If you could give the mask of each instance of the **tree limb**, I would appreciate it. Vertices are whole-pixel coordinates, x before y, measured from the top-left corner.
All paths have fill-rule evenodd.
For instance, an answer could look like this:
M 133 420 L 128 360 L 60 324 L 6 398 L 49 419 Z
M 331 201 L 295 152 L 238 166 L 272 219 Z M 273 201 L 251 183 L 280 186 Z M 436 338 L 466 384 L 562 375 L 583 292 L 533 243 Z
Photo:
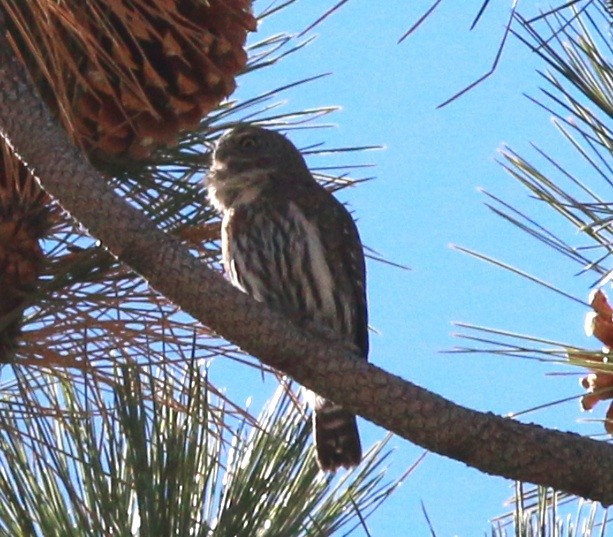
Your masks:
M 174 238 L 158 230 L 147 218 L 114 193 L 104 177 L 93 168 L 56 123 L 29 84 L 25 72 L 10 49 L 3 32 L 0 38 L 0 128 L 15 150 L 37 176 L 46 190 L 116 256 L 144 277 L 151 286 L 199 320 L 265 363 L 286 373 L 301 383 L 387 429 L 428 449 L 463 462 L 487 473 L 548 486 L 610 505 L 613 501 L 613 446 L 573 434 L 555 431 L 464 408 L 353 356 L 345 347 L 318 338 L 296 327 L 283 317 L 230 286 L 221 276 L 198 261 Z

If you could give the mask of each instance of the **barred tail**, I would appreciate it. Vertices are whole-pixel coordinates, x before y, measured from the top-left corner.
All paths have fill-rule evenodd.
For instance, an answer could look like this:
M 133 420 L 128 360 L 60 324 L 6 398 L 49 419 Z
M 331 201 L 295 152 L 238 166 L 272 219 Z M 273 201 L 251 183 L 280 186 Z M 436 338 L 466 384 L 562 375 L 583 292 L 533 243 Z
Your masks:
M 355 415 L 332 403 L 319 398 L 313 415 L 313 426 L 318 462 L 321 470 L 334 472 L 340 467 L 350 468 L 359 464 L 362 458 L 361 445 Z

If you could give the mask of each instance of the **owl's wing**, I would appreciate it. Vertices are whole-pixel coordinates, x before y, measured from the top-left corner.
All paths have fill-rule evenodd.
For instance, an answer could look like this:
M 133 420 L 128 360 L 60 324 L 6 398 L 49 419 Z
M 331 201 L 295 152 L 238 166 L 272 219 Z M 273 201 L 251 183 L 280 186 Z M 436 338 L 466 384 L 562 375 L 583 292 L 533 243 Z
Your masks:
M 364 265 L 362 250 L 355 224 L 346 209 L 326 192 L 309 188 L 304 196 L 295 190 L 290 194 L 266 197 L 255 202 L 235 208 L 225 216 L 222 235 L 225 268 L 233 284 L 260 301 L 286 314 L 296 322 L 314 321 L 355 343 L 365 358 L 368 351 L 368 341 Z
M 317 195 L 309 196 L 309 203 L 299 201 L 309 220 L 315 222 L 320 234 L 324 249 L 328 254 L 334 273 L 335 285 L 337 285 L 350 311 L 351 321 L 351 340 L 358 348 L 363 357 L 367 359 L 369 348 L 368 319 L 366 288 L 366 273 L 363 249 L 358 230 L 353 218 L 345 206 L 318 184 Z

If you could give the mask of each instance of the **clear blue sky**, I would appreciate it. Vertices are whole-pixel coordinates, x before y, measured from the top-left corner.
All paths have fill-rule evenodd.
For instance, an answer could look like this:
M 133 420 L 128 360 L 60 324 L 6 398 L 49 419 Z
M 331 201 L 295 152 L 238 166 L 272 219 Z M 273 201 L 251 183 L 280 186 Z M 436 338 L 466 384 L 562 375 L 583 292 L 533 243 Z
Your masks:
M 436 13 L 413 36 L 398 46 L 396 41 L 430 4 L 431 0 L 399 3 L 352 0 L 315 29 L 316 41 L 272 68 L 241 78 L 237 98 L 248 98 L 293 81 L 329 71 L 334 75 L 286 92 L 284 111 L 339 104 L 343 109 L 319 122 L 336 124 L 330 129 L 294 132 L 290 136 L 299 147 L 322 142 L 331 147 L 383 144 L 386 149 L 362 154 L 321 156 L 308 160 L 313 167 L 347 163 L 372 163 L 375 180 L 339 195 L 354 210 L 364 243 L 378 250 L 385 258 L 411 266 L 411 273 L 374 262 L 368 264 L 370 319 L 373 327 L 371 361 L 460 404 L 501 414 L 518 411 L 579 393 L 578 376 L 547 376 L 563 367 L 486 355 L 452 355 L 440 353 L 462 343 L 453 337 L 452 321 L 464 321 L 598 348 L 582 334 L 586 309 L 504 271 L 449 249 L 449 242 L 472 248 L 514 264 L 557 285 L 580 298 L 586 298 L 593 278 L 573 278 L 577 269 L 489 212 L 479 186 L 522 208 L 533 207 L 550 226 L 571 236 L 576 232 L 554 218 L 547 207 L 538 207 L 495 161 L 498 148 L 505 143 L 532 159 L 531 141 L 563 158 L 572 158 L 572 150 L 553 127 L 547 114 L 521 94 L 537 95 L 543 82 L 535 70 L 545 66 L 515 39 L 509 42 L 497 72 L 473 91 L 440 111 L 435 106 L 489 69 L 505 25 L 512 1 L 492 3 L 474 32 L 467 31 L 481 2 L 442 2 Z M 490 532 L 489 519 L 508 510 L 502 504 L 512 494 L 512 482 L 480 473 L 457 462 L 431 454 L 393 497 L 368 521 L 372 535 L 430 535 L 419 502 L 423 501 L 438 536 L 470 537 Z M 300 1 L 263 22 L 252 43 L 278 32 L 299 32 L 335 3 L 331 0 Z M 577 400 L 521 419 L 585 434 L 601 431 L 599 425 L 581 423 Z M 397 476 L 421 454 L 422 449 L 403 439 L 395 439 L 390 473 Z M 361 421 L 366 446 L 383 436 L 381 429 Z M 256 1 L 256 13 L 268 5 Z

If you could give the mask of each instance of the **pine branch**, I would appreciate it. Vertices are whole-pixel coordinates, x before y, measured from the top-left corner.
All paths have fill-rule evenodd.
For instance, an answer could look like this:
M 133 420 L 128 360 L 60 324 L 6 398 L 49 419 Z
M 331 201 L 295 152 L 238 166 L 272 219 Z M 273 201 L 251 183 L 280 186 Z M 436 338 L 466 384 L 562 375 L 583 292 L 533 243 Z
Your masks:
M 309 388 L 340 403 L 368 419 L 428 449 L 466 463 L 487 473 L 548 486 L 596 500 L 606 505 L 613 504 L 613 446 L 575 435 L 559 432 L 464 408 L 372 365 L 359 360 L 341 345 L 318 339 L 294 326 L 280 315 L 233 288 L 217 273 L 209 269 L 187 252 L 176 239 L 155 228 L 148 218 L 115 194 L 105 178 L 91 167 L 78 149 L 71 145 L 65 132 L 58 127 L 30 86 L 23 70 L 4 38 L 4 27 L 0 30 L 0 126 L 15 150 L 40 179 L 46 190 L 116 256 L 146 278 L 150 285 L 199 320 L 269 365 L 285 372 Z

